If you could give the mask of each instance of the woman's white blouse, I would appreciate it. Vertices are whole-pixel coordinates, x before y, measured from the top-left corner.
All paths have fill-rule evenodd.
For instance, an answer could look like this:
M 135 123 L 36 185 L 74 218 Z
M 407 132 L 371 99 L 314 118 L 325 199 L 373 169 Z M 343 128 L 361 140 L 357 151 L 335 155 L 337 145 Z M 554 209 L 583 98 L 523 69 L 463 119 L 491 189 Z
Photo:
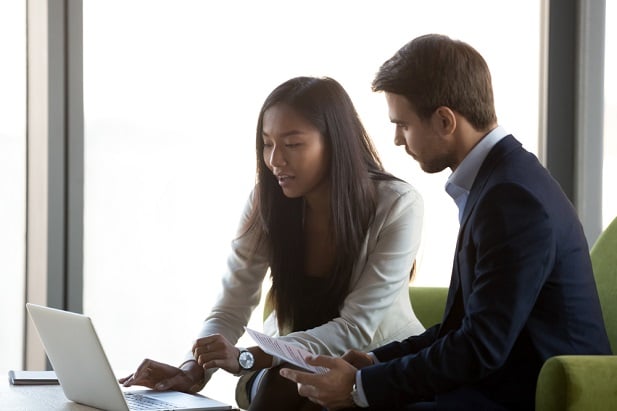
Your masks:
M 423 202 L 420 194 L 410 185 L 401 181 L 377 181 L 378 197 L 375 217 L 369 229 L 351 278 L 351 291 L 345 299 L 339 317 L 319 326 L 305 331 L 289 333 L 278 329 L 275 311 L 264 322 L 264 332 L 300 346 L 313 353 L 339 356 L 351 348 L 368 351 L 392 341 L 403 339 L 423 332 L 424 328 L 416 317 L 410 304 L 408 287 L 410 271 L 420 244 L 423 214 Z M 216 333 L 222 334 L 234 345 L 242 335 L 252 313 L 260 300 L 262 284 L 268 268 L 267 258 L 268 254 L 265 244 L 261 244 L 256 253 L 253 246 L 254 236 L 244 235 L 232 241 L 232 249 L 227 262 L 227 271 L 222 278 L 222 290 L 208 317 L 204 322 L 197 338 Z M 245 207 L 238 229 L 243 226 L 251 212 L 252 204 L 252 193 Z

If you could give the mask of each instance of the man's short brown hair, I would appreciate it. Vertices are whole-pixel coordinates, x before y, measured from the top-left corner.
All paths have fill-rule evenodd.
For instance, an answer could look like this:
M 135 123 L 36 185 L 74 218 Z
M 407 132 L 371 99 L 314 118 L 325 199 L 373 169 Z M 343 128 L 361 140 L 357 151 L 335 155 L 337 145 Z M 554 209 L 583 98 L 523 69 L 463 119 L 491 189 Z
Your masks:
M 420 117 L 427 120 L 439 106 L 446 106 L 464 116 L 476 130 L 486 130 L 497 121 L 495 111 L 490 71 L 484 59 L 474 48 L 463 42 L 451 39 L 445 35 L 430 34 L 416 38 L 404 46 L 391 58 L 381 66 L 372 85 L 373 91 L 383 91 L 401 95 L 407 98 Z

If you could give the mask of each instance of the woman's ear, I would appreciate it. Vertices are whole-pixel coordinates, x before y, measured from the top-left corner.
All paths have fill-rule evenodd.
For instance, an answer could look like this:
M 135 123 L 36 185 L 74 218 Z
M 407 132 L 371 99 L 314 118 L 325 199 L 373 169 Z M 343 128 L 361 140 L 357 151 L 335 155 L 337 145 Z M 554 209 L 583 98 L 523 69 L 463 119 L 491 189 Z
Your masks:
M 456 129 L 457 124 L 457 120 L 454 112 L 449 108 L 445 106 L 439 106 L 435 111 L 433 115 L 434 125 L 440 133 L 440 134 L 445 135 L 453 134 Z

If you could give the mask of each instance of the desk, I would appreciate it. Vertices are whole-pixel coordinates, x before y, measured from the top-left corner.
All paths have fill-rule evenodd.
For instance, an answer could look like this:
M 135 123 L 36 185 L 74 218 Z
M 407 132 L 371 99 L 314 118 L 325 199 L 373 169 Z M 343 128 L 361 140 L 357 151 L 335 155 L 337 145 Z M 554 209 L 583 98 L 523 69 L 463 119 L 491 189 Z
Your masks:
M 0 385 L 0 410 L 5 411 L 92 411 L 98 409 L 76 403 L 67 399 L 59 385 L 24 385 L 16 386 L 9 384 L 8 378 L 4 378 Z M 231 411 L 240 411 L 236 409 Z
M 40 411 L 45 410 L 56 411 L 83 411 L 87 410 L 91 411 L 97 409 L 87 406 L 78 404 L 67 399 L 59 385 L 38 385 L 26 386 L 28 385 L 15 386 L 10 384 L 4 373 L 5 377 L 0 385 L 0 409 L 14 411 Z

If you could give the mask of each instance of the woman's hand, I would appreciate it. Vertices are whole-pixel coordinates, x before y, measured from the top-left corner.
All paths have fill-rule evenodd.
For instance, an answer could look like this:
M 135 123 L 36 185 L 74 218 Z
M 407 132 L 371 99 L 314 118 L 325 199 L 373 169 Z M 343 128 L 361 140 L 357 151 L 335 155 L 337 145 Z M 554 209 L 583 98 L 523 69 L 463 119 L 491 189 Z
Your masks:
M 193 346 L 193 355 L 198 364 L 205 369 L 216 368 L 221 368 L 233 374 L 238 374 L 240 370 L 238 359 L 240 350 L 230 343 L 226 338 L 219 334 L 215 334 L 198 339 Z
M 134 373 L 124 378 L 119 379 L 119 383 L 127 387 L 138 385 L 144 386 L 158 391 L 173 390 L 194 393 L 202 389 L 204 384 L 204 370 L 194 361 L 189 361 L 184 363 L 180 368 L 169 365 L 148 359 L 145 359 L 139 366 Z

